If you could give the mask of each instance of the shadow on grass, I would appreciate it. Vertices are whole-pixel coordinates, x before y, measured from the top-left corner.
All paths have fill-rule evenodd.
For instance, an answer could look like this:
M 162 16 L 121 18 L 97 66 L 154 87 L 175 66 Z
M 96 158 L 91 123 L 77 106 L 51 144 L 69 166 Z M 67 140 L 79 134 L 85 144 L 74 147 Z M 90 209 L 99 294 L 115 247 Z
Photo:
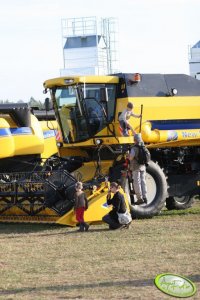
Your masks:
M 109 231 L 113 231 L 108 229 L 110 228 L 93 228 L 91 226 L 88 232 L 83 232 L 80 234 L 86 234 L 100 232 Z M 78 232 L 78 227 L 72 231 L 67 231 L 66 234 L 77 234 L 81 232 Z
M 96 288 L 101 288 L 117 286 L 122 286 L 139 287 L 154 286 L 154 279 L 139 279 L 137 280 L 133 280 L 117 281 L 115 282 L 111 281 L 95 283 L 81 284 L 58 285 L 52 286 L 54 285 L 48 286 L 34 287 L 30 287 L 18 288 L 14 289 L 0 290 L 0 295 L 20 294 L 21 293 L 45 291 L 46 290 L 53 291 L 57 291 L 66 290 L 66 291 L 79 289 Z M 200 282 L 200 275 L 192 275 L 186 277 L 191 280 L 195 283 L 196 282 Z
M 7 238 L 7 235 L 13 235 L 8 238 L 17 238 L 21 237 L 19 235 L 21 234 L 40 233 L 36 235 L 38 236 L 36 237 L 44 236 L 63 235 L 74 234 L 78 234 L 78 227 L 72 227 L 64 225 L 50 224 L 41 224 L 13 223 L 0 223 L 0 234 L 6 234 L 6 237 L 0 237 L 0 240 Z M 108 227 L 99 228 L 96 228 L 97 224 L 94 228 L 91 224 L 89 231 L 81 234 L 86 234 L 96 232 L 110 231 Z M 62 229 L 62 232 L 58 232 L 58 229 Z M 63 228 L 67 229 L 65 230 L 67 231 L 63 232 Z
M 11 234 L 30 233 L 37 233 L 37 232 L 50 230 L 53 231 L 63 227 L 69 228 L 69 227 L 56 224 L 45 224 L 27 223 L 0 223 L 0 234 Z

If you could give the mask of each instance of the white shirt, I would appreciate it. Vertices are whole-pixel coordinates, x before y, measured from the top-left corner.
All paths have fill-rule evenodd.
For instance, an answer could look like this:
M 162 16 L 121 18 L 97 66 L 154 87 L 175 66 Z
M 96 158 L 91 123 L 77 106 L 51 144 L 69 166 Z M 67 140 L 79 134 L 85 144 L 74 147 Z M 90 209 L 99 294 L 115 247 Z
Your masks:
M 131 116 L 135 117 L 137 117 L 139 116 L 135 114 L 131 111 L 127 109 L 126 109 L 120 114 L 119 119 L 119 121 L 123 121 L 126 122 Z

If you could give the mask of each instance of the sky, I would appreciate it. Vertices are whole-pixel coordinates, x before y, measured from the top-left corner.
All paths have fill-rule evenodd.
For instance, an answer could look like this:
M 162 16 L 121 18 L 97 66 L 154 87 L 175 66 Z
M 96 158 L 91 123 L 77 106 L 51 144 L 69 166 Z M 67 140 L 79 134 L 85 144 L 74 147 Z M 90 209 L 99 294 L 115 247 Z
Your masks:
M 121 1 L 113 0 L 103 0 L 99 1 L 89 0 L 0 0 L 0 100 L 16 101 L 21 100 L 27 102 L 32 97 L 43 102 L 46 97 L 43 93 L 43 82 L 48 79 L 60 76 L 60 71 L 63 67 L 63 43 L 61 27 L 61 19 L 69 18 L 88 17 L 94 16 L 104 18 L 112 17 L 117 18 L 119 27 L 119 48 L 120 72 L 161 73 L 180 73 L 189 74 L 189 66 L 188 59 L 189 47 L 197 43 L 200 39 L 200 0 L 125 0 Z

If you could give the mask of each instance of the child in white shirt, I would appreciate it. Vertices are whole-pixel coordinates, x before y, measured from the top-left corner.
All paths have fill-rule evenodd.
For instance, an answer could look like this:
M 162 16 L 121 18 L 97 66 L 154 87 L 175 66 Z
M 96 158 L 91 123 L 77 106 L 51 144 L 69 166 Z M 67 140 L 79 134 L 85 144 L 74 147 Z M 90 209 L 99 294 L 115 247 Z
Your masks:
M 128 101 L 127 108 L 123 110 L 119 117 L 119 122 L 122 129 L 122 132 L 123 136 L 129 136 L 128 130 L 131 130 L 133 137 L 136 133 L 132 127 L 129 123 L 128 120 L 129 120 L 131 116 L 138 118 L 142 117 L 140 116 L 142 115 L 134 114 L 133 111 L 133 107 L 134 107 L 132 103 Z

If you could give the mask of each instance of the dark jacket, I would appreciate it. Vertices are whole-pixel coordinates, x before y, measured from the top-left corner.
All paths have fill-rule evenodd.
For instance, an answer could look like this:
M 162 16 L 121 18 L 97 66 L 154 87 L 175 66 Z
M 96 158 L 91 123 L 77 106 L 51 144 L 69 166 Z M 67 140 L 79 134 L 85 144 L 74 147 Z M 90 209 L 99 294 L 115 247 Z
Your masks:
M 116 221 L 118 221 L 118 217 L 117 213 L 125 213 L 126 211 L 126 205 L 124 197 L 120 192 L 117 192 L 111 199 L 107 198 L 107 204 L 113 206 L 113 208 L 109 213 L 110 217 L 114 219 Z

